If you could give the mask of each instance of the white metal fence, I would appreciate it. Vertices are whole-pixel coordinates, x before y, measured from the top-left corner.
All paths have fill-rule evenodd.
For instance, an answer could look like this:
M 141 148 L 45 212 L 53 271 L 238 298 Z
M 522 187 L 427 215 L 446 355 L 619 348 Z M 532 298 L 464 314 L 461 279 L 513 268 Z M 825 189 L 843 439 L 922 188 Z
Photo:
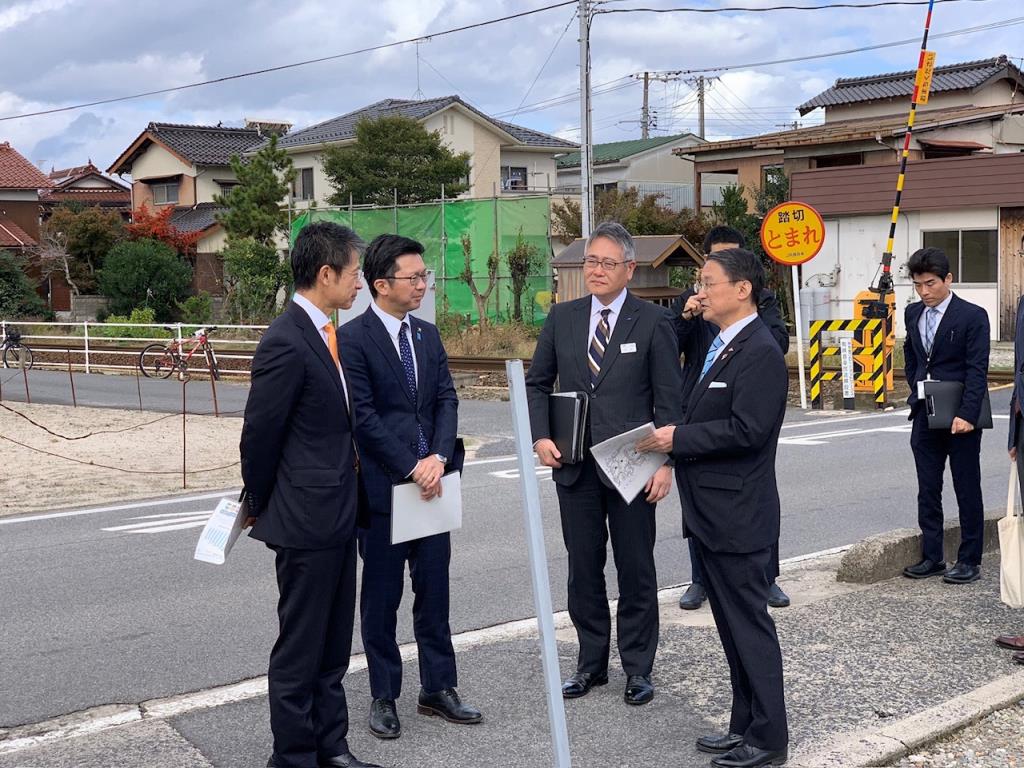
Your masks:
M 133 372 L 138 370 L 139 356 L 144 347 L 153 342 L 167 343 L 175 339 L 182 344 L 182 356 L 188 355 L 191 346 L 189 339 L 200 328 L 217 328 L 207 338 L 220 363 L 222 374 L 248 375 L 253 352 L 266 326 L 239 325 L 147 324 L 87 322 L 71 323 L 0 320 L 0 332 L 5 343 L 10 330 L 16 329 L 21 335 L 21 342 L 33 352 L 33 368 L 52 368 L 65 370 L 69 367 L 89 373 L 98 372 Z M 206 370 L 206 357 L 198 349 L 191 359 L 190 370 L 200 373 Z M 245 364 L 223 364 L 234 360 L 245 361 Z

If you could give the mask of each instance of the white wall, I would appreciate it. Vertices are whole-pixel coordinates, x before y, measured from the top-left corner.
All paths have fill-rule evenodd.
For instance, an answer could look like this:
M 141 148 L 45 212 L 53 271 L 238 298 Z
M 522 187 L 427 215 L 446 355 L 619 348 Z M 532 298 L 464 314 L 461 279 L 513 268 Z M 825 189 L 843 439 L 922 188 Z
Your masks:
M 223 188 L 214 182 L 214 179 L 229 180 L 237 180 L 235 175 L 229 166 L 204 166 L 196 176 L 196 203 L 214 203 L 214 196 L 223 193 Z
M 158 145 L 153 144 L 132 163 L 131 179 L 136 182 L 152 178 L 160 178 L 182 174 L 190 176 L 195 176 L 195 169 L 190 165 L 184 163 Z
M 801 284 L 817 286 L 821 274 L 825 283 L 837 264 L 841 267 L 835 286 L 831 290 L 830 320 L 854 318 L 855 296 L 875 283 L 889 231 L 890 215 L 826 217 L 826 235 L 822 250 L 816 257 L 801 267 Z M 896 297 L 897 319 L 896 335 L 902 337 L 906 334 L 902 324 L 904 306 L 918 299 L 904 266 L 911 253 L 922 246 L 922 231 L 944 229 L 998 228 L 998 209 L 978 209 L 954 211 L 913 212 L 901 215 L 897 224 L 892 268 Z M 998 339 L 998 321 L 999 289 L 997 284 L 954 284 L 953 289 L 962 298 L 983 306 L 989 314 L 992 339 Z
M 556 165 L 554 157 L 555 152 L 548 153 L 533 151 L 518 151 L 514 149 L 501 148 L 500 153 L 500 167 L 526 167 L 529 175 L 528 180 L 528 185 L 531 190 L 545 190 L 555 188 L 558 184 Z

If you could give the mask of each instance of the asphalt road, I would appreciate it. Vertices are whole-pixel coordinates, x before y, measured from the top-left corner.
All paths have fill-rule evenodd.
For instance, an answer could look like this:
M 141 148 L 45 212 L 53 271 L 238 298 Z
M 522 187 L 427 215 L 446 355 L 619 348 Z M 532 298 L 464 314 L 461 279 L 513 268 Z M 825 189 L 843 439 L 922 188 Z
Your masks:
M 100 704 L 139 701 L 263 675 L 275 631 L 272 553 L 253 540 L 242 540 L 225 567 L 194 562 L 190 556 L 205 515 L 216 503 L 211 495 L 85 510 L 0 519 L 0 643 L 5 657 L 0 669 L 0 727 L 17 725 Z M 905 412 L 851 416 L 810 416 L 794 410 L 787 417 L 777 463 L 784 511 L 781 550 L 783 558 L 848 544 L 873 533 L 916 525 L 916 486 Z M 461 407 L 460 434 L 484 438 L 486 444 L 464 475 L 464 528 L 454 536 L 452 568 L 452 629 L 458 632 L 534 615 L 515 462 L 511 458 L 511 420 L 508 403 L 467 401 Z M 656 552 L 661 586 L 688 581 L 689 568 L 680 528 L 678 501 L 673 494 L 658 510 L 659 539 Z M 564 609 L 566 572 L 554 491 L 550 481 L 541 480 L 548 562 L 556 611 Z M 983 476 L 987 507 L 999 506 L 1006 485 L 1005 418 L 997 418 L 996 429 L 983 440 Z M 406 598 L 399 627 L 400 641 L 411 641 L 410 600 Z M 993 392 L 993 412 L 1007 413 L 1009 391 Z M 109 387 L 98 387 L 88 397 L 117 396 Z M 609 593 L 614 595 L 614 572 L 609 563 Z M 947 510 L 955 514 L 951 490 L 947 495 Z

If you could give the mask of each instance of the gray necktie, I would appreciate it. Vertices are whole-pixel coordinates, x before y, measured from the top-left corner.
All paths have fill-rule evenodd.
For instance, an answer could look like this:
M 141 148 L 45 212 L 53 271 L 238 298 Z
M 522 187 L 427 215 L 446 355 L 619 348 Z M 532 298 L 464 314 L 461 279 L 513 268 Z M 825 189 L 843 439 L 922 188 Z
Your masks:
M 925 348 L 927 353 L 931 353 L 934 341 L 936 328 L 938 323 L 939 312 L 937 308 L 928 308 L 926 312 L 925 341 Z

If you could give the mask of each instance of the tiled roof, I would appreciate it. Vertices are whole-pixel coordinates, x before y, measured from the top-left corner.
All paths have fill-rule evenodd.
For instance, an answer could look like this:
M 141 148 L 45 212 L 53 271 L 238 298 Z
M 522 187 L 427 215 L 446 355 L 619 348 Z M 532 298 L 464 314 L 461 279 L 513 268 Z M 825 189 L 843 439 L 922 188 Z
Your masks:
M 216 217 L 218 213 L 226 212 L 228 208 L 212 203 L 202 203 L 194 207 L 176 208 L 169 222 L 179 231 L 185 233 L 191 233 L 204 231 L 217 223 Z
M 593 164 L 597 165 L 616 162 L 648 150 L 692 136 L 695 144 L 703 142 L 692 133 L 682 133 L 674 135 L 599 144 L 593 145 Z M 579 167 L 581 163 L 581 151 L 574 151 L 560 156 L 555 160 L 558 168 L 570 168 Z
M 44 204 L 55 205 L 62 202 L 77 202 L 89 205 L 122 206 L 129 208 L 131 204 L 131 194 L 129 190 L 112 188 L 58 188 L 52 190 L 48 190 L 40 194 L 40 202 Z
M 52 169 L 49 175 L 50 180 L 55 184 L 60 184 L 95 173 L 96 174 L 102 175 L 100 169 L 93 165 L 90 160 L 86 165 L 63 169 Z
M 278 146 L 288 148 L 349 140 L 354 138 L 357 123 L 364 119 L 376 119 L 386 116 L 401 116 L 422 120 L 454 104 L 458 104 L 510 135 L 521 143 L 531 146 L 565 148 L 573 148 L 577 145 L 544 133 L 492 118 L 476 109 L 457 96 L 448 96 L 432 99 L 414 100 L 385 99 L 363 108 L 289 134 L 279 139 Z
M 49 178 L 6 142 L 2 142 L 0 146 L 0 189 L 45 189 L 54 186 Z
M 915 81 L 916 70 L 854 78 L 842 78 L 837 80 L 833 86 L 798 107 L 799 112 L 803 115 L 817 108 L 893 98 L 904 98 L 912 95 Z M 1009 79 L 1024 86 L 1024 76 L 1019 68 L 1009 62 L 1005 54 L 995 58 L 959 63 L 935 68 L 930 93 L 935 93 L 975 89 L 993 80 Z
M 230 158 L 262 144 L 265 138 L 255 129 L 161 123 L 151 123 L 146 130 L 158 138 L 170 148 L 187 160 L 198 165 L 228 165 Z
M 0 247 L 17 248 L 34 246 L 38 243 L 28 235 L 17 225 L 12 221 L 6 218 L 0 217 Z

